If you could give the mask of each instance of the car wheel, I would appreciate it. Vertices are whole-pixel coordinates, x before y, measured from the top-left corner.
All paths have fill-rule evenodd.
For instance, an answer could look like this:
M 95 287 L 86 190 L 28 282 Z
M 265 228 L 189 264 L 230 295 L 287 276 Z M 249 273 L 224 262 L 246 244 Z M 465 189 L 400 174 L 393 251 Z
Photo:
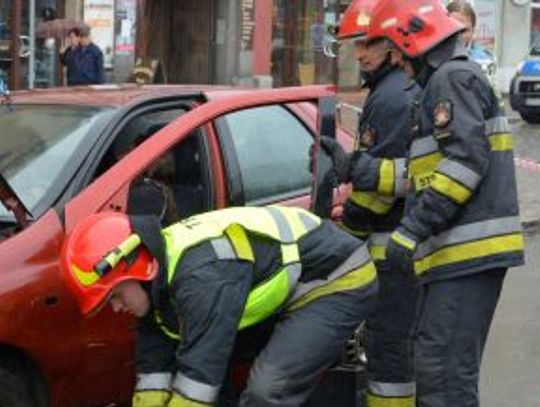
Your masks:
M 540 124 L 540 113 L 530 113 L 520 112 L 520 115 L 524 121 L 525 121 L 532 124 Z
M 0 407 L 32 407 L 32 403 L 30 399 L 24 379 L 3 367 L 0 367 Z

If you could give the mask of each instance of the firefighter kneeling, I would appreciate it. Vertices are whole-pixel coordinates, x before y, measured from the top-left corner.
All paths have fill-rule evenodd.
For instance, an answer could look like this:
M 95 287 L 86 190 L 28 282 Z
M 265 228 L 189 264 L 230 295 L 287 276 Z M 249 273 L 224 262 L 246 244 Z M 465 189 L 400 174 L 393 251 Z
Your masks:
M 276 320 L 271 336 L 253 364 L 246 389 L 241 396 L 240 406 L 284 406 L 301 405 L 307 398 L 323 372 L 336 362 L 347 339 L 372 309 L 377 289 L 376 271 L 365 245 L 333 224 L 301 209 L 274 206 L 263 208 L 231 208 L 195 216 L 161 230 L 159 222 L 150 217 L 128 217 L 117 212 L 92 215 L 78 225 L 67 239 L 62 256 L 64 278 L 85 316 L 94 313 L 109 303 L 116 312 L 128 312 L 140 318 L 137 342 L 137 381 L 133 402 L 133 406 L 210 406 L 215 404 L 227 371 L 237 332 L 271 319 Z

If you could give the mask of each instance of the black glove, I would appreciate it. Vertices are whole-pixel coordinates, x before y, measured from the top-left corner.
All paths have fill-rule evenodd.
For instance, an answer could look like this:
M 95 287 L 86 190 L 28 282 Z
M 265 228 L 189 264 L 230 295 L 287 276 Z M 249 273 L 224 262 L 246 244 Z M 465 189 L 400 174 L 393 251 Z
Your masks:
M 347 183 L 350 179 L 350 162 L 349 155 L 343 148 L 338 141 L 330 137 L 321 136 L 320 141 L 320 146 L 323 151 L 331 157 L 338 182 L 341 183 Z M 313 171 L 314 159 L 314 149 L 312 145 L 310 152 L 310 170 Z
M 403 227 L 400 227 L 394 231 L 391 236 L 386 247 L 386 262 L 388 267 L 391 272 L 400 272 L 411 275 L 414 275 L 414 263 L 413 258 L 419 239 Z

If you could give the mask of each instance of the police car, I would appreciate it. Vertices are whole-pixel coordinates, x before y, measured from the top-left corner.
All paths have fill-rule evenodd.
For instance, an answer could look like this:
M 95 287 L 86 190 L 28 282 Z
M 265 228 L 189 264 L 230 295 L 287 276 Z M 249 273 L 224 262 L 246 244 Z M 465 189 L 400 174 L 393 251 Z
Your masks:
M 529 123 L 540 123 L 540 42 L 537 42 L 532 48 L 527 58 L 518 65 L 516 74 L 511 82 L 510 89 L 510 102 L 512 109 L 518 111 L 522 118 Z

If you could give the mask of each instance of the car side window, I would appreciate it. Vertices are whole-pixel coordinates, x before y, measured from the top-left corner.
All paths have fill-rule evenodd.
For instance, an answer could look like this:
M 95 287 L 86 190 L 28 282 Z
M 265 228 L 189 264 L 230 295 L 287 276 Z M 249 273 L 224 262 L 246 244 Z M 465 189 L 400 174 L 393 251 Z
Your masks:
M 126 212 L 132 215 L 147 215 L 152 214 L 158 216 L 164 226 L 168 225 L 184 217 L 198 213 L 207 209 L 207 184 L 203 167 L 202 148 L 204 133 L 202 129 L 197 129 L 191 135 L 184 139 L 177 145 L 170 148 L 164 155 L 154 162 L 140 175 L 132 180 L 128 197 Z M 173 120 L 186 112 L 186 109 L 171 109 L 147 112 L 137 115 L 129 120 L 119 131 L 100 164 L 99 175 L 121 160 L 135 148 L 152 136 L 163 127 Z
M 309 148 L 313 141 L 313 136 L 297 117 L 288 110 L 281 106 L 273 105 L 239 111 L 225 116 L 221 119 L 227 124 L 236 154 L 243 187 L 244 198 L 247 205 L 259 201 L 271 201 L 273 196 L 298 195 L 307 192 L 311 184 L 311 175 L 308 168 L 309 162 Z

